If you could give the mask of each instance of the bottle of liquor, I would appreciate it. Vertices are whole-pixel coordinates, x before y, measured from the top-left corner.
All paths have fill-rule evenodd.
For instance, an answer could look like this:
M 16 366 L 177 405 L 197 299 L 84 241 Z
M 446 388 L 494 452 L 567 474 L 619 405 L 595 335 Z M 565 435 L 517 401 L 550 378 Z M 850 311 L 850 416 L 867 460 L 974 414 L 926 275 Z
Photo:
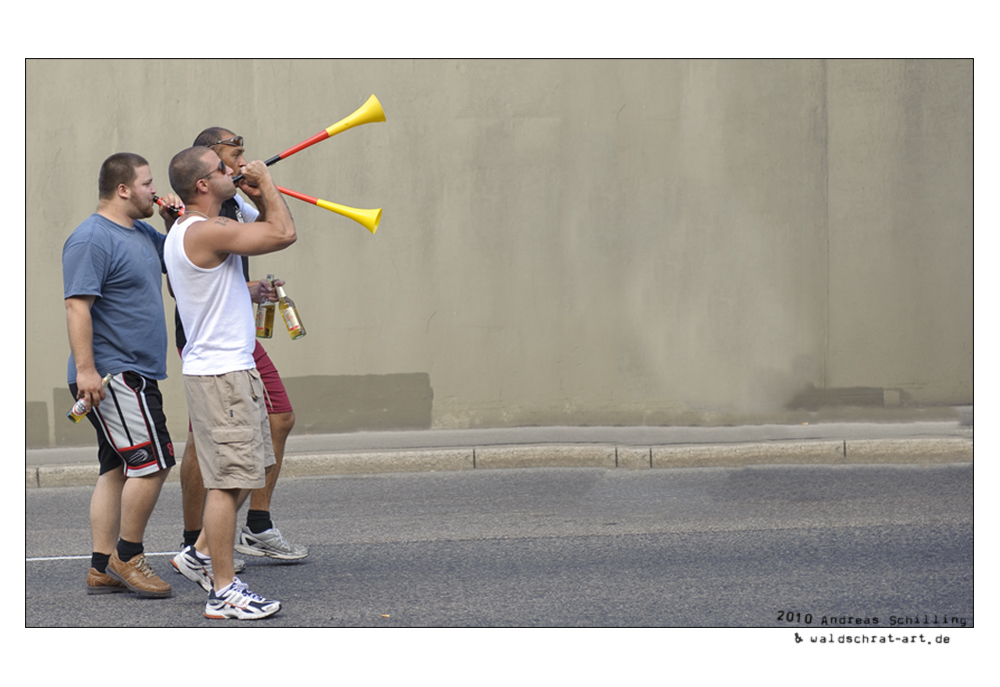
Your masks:
M 79 423 L 86 415 L 90 411 L 86 406 L 85 399 L 79 399 L 67 414 L 68 418 L 75 423 Z M 102 387 L 106 387 L 111 382 L 112 375 L 108 373 L 102 380 Z
M 290 335 L 293 340 L 306 336 L 306 330 L 302 324 L 293 301 L 286 295 L 282 286 L 276 286 L 277 293 L 279 297 L 278 306 Z
M 271 338 L 273 334 L 273 330 L 275 313 L 275 301 L 266 300 L 258 304 L 256 312 L 256 338 Z M 273 274 L 267 274 L 267 281 L 273 285 L 275 278 Z

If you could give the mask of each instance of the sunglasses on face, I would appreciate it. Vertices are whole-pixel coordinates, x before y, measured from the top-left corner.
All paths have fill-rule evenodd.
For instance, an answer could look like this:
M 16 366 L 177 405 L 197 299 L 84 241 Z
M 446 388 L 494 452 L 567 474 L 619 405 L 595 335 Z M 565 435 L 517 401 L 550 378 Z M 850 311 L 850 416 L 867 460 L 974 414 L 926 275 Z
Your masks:
M 224 175 L 226 169 L 225 164 L 221 159 L 217 167 L 212 169 L 209 173 L 199 178 L 199 180 L 208 178 L 217 171 Z

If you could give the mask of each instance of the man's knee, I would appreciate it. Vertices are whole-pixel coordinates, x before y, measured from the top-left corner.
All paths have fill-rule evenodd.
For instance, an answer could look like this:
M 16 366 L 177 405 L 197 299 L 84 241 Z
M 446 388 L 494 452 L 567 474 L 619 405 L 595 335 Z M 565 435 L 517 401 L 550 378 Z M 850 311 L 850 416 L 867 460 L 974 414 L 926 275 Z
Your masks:
M 272 434 L 286 434 L 290 433 L 294 426 L 295 422 L 295 417 L 294 412 L 288 412 L 286 413 L 278 413 L 269 415 L 269 420 Z

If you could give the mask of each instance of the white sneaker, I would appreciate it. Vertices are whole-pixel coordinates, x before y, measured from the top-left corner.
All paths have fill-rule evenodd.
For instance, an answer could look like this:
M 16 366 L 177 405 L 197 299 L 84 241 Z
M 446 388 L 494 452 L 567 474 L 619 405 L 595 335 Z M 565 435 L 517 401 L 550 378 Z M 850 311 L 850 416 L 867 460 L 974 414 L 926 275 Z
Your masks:
M 194 546 L 189 545 L 182 548 L 180 552 L 172 558 L 171 565 L 174 571 L 199 584 L 206 591 L 210 591 L 213 587 L 213 571 L 211 559 L 204 557 L 195 550 Z M 240 573 L 246 568 L 246 562 L 238 558 L 233 558 L 234 573 Z
M 207 601 L 204 614 L 206 618 L 215 619 L 229 619 L 250 620 L 264 618 L 275 614 L 282 608 L 279 601 L 267 600 L 252 592 L 248 588 L 238 577 L 234 577 L 231 585 L 219 595 L 213 588 Z
M 190 545 L 185 547 L 171 559 L 171 564 L 175 571 L 201 586 L 206 591 L 211 591 L 213 587 L 213 574 L 211 560 L 203 557 L 196 551 L 194 547 Z

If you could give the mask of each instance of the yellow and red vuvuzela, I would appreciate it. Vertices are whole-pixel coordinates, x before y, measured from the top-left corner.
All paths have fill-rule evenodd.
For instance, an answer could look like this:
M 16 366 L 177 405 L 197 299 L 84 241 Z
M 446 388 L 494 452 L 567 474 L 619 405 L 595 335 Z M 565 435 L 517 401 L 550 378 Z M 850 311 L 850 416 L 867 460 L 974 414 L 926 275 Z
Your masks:
M 313 197 L 278 186 L 277 190 L 284 194 L 318 206 L 354 220 L 362 225 L 374 234 L 379 226 L 382 209 L 356 209 Z
M 376 96 L 372 94 L 366 102 L 352 114 L 293 147 L 265 161 L 265 164 L 269 166 L 302 150 L 341 132 L 359 125 L 386 121 L 384 112 Z M 238 182 L 243 175 L 237 175 L 232 178 L 234 183 Z

